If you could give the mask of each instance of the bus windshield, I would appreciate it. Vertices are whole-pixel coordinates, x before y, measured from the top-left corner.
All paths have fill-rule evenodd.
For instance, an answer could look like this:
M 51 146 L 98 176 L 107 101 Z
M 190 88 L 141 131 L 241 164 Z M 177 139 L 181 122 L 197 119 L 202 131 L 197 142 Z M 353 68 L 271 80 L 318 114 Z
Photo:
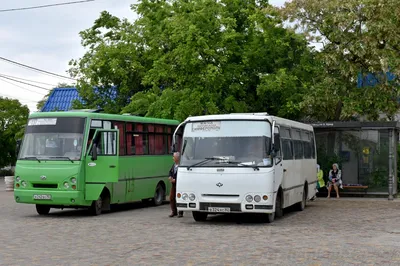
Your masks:
M 270 124 L 265 121 L 234 121 L 227 120 L 223 121 L 202 122 L 188 123 L 185 127 L 183 136 L 181 160 L 180 165 L 188 167 L 194 164 L 197 166 L 226 166 L 229 167 L 240 166 L 244 164 L 263 166 L 270 166 L 269 151 L 271 143 L 271 131 Z M 203 163 L 199 163 L 204 159 L 209 159 Z M 220 164 L 224 162 L 225 165 Z
M 84 118 L 53 118 L 45 119 L 38 118 L 34 119 L 29 119 L 18 160 L 38 160 L 42 159 L 51 160 L 80 160 L 84 135 Z
M 183 145 L 184 149 L 182 149 L 181 164 L 183 166 L 189 166 L 208 158 L 216 157 L 226 161 L 226 163 L 230 164 L 225 166 L 238 166 L 239 164 L 260 165 L 264 165 L 264 159 L 268 159 L 268 148 L 270 145 L 270 138 L 263 136 L 253 136 L 251 137 L 248 136 L 244 137 L 210 137 L 206 138 L 196 137 L 185 137 L 183 140 Z M 210 160 L 201 165 L 208 166 L 215 166 L 221 162 L 217 160 Z

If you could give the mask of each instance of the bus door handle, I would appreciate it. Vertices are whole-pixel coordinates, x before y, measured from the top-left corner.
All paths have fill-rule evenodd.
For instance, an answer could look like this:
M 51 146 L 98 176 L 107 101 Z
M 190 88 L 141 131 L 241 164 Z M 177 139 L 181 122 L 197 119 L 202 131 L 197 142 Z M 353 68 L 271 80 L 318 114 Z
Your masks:
M 283 172 L 286 172 L 287 170 L 288 169 L 283 169 Z
M 108 166 L 111 168 L 115 168 L 117 166 L 113 165 Z

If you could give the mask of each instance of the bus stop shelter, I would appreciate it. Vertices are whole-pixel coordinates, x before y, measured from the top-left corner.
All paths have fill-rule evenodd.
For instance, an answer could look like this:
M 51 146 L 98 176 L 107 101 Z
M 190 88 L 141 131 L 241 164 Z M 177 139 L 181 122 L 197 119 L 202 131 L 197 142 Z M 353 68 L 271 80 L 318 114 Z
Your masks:
M 398 186 L 397 165 L 397 154 L 399 139 L 400 122 L 368 122 L 350 121 L 348 122 L 330 122 L 312 123 L 315 132 L 317 151 L 317 161 L 324 173 L 325 180 L 328 180 L 328 173 L 333 163 L 338 163 L 342 173 L 343 188 L 342 192 L 346 194 L 360 195 L 364 194 L 388 196 L 388 200 L 392 200 L 397 193 Z

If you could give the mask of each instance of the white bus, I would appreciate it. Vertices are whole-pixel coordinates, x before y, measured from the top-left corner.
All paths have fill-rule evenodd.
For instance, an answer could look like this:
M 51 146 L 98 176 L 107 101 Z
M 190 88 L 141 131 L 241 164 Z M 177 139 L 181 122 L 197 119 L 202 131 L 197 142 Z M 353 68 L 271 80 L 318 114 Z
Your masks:
M 284 208 L 297 204 L 297 209 L 301 211 L 306 207 L 306 201 L 315 197 L 317 179 L 315 137 L 312 126 L 262 113 L 252 113 L 250 114 L 231 114 L 190 117 L 180 124 L 174 132 L 172 149 L 176 151 L 176 134 L 181 135 L 183 131 L 180 153 L 181 157 L 177 178 L 177 205 L 178 211 L 191 212 L 195 221 L 203 221 L 207 219 L 208 214 L 233 213 L 260 213 L 267 223 L 274 221 L 275 217 L 282 217 Z

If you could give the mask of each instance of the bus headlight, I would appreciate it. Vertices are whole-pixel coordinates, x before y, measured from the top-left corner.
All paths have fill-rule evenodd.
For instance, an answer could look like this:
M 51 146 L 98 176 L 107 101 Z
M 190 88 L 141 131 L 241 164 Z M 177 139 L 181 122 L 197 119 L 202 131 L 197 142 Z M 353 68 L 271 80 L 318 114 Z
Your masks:
M 69 187 L 69 183 L 68 182 L 64 182 L 64 186 L 67 190 Z
M 185 201 L 189 200 L 188 199 L 188 194 L 187 193 L 183 193 L 182 195 L 182 199 Z
M 72 178 L 71 179 L 71 183 L 75 184 L 76 182 L 76 178 L 74 177 Z
M 16 178 L 16 182 L 20 182 L 21 180 L 21 179 L 18 175 Z
M 194 201 L 196 198 L 194 194 L 192 193 L 188 195 L 190 196 L 189 197 L 190 201 Z
M 253 197 L 251 195 L 247 195 L 245 199 L 246 199 L 246 201 L 250 203 L 251 202 L 253 201 Z
M 259 202 L 261 201 L 261 197 L 259 195 L 255 195 L 257 196 L 254 196 L 254 201 Z
M 25 187 L 27 186 L 27 183 L 24 181 L 22 181 L 21 184 L 24 188 Z

